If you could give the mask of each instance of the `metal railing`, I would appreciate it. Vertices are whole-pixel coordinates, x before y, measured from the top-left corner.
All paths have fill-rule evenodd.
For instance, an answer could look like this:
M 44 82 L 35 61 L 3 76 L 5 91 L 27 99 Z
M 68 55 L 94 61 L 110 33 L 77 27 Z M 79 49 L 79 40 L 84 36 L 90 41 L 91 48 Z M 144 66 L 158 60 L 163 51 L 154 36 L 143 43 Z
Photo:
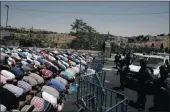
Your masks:
M 106 73 L 103 72 L 99 73 L 93 74 L 86 76 L 80 77 L 79 80 L 79 85 L 77 95 L 77 100 L 75 103 L 79 109 L 79 111 L 84 112 L 84 111 L 91 112 L 127 112 L 127 108 L 128 98 L 127 98 L 122 94 L 110 89 L 106 88 L 104 88 L 105 74 Z M 100 75 L 95 75 L 97 74 L 102 74 Z

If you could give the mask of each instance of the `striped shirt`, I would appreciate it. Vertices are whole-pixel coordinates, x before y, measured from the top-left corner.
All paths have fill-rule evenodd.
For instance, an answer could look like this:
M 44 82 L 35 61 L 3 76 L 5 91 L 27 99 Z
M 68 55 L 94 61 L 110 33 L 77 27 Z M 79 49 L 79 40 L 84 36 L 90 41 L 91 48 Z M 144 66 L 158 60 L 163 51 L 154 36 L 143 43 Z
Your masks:
M 42 98 L 35 96 L 34 96 L 31 101 L 31 105 L 33 105 L 37 112 L 38 111 L 43 111 L 45 104 L 45 100 Z
M 53 72 L 49 70 L 45 69 L 40 70 L 42 71 L 42 77 L 47 78 L 52 77 Z
M 31 90 L 32 90 L 32 86 L 26 82 L 24 81 L 18 81 L 17 86 L 23 89 L 25 94 L 27 92 Z
M 6 84 L 2 87 L 8 89 L 9 91 L 13 93 L 16 97 L 18 97 L 22 95 L 24 91 L 23 89 L 13 85 L 14 84 Z

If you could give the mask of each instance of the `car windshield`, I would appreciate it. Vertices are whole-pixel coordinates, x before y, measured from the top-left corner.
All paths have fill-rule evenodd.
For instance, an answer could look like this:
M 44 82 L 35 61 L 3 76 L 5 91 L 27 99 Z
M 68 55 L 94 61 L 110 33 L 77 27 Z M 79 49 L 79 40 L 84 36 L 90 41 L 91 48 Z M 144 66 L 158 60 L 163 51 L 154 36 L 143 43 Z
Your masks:
M 134 59 L 133 64 L 133 65 L 140 66 L 140 60 L 144 58 L 144 59 L 148 59 L 148 61 L 147 66 L 152 68 L 155 69 L 164 64 L 164 60 L 160 58 L 148 57 L 150 58 L 142 56 L 138 56 Z
M 160 58 L 152 58 L 154 57 L 150 58 L 152 57 L 148 58 L 148 62 L 147 66 L 152 68 L 155 69 L 164 64 L 164 60 Z
M 147 59 L 147 57 L 136 55 L 135 54 L 135 59 L 133 61 L 133 65 L 140 66 L 140 60 L 144 58 L 145 59 Z

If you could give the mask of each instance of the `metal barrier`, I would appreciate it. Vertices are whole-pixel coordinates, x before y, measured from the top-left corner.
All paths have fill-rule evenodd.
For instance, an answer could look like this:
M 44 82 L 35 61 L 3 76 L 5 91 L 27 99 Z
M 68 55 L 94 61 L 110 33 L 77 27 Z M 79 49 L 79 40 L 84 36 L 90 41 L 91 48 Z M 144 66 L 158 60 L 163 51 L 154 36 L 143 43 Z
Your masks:
M 105 78 L 105 72 L 101 72 L 99 73 L 88 75 L 83 76 L 79 78 L 79 84 L 77 96 L 77 100 L 75 103 L 79 109 L 78 111 L 81 112 L 127 112 L 127 108 L 128 98 L 127 98 L 122 94 L 110 89 L 106 88 L 104 88 Z

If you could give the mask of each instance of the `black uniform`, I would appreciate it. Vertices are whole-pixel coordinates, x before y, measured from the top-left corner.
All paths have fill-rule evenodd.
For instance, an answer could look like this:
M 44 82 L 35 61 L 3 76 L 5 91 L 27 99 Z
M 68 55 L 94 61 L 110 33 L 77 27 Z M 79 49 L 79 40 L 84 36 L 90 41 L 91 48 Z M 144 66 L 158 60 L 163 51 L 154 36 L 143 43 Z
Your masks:
M 123 66 L 122 71 L 120 73 L 120 88 L 123 89 L 124 89 L 124 84 L 125 76 L 129 71 L 129 66 L 125 66 L 127 65 Z
M 121 58 L 121 55 L 119 54 L 118 53 L 115 57 L 115 62 L 117 68 L 119 62 Z
M 154 94 L 154 98 L 153 103 L 154 101 L 154 107 L 149 108 L 150 111 L 155 111 L 153 110 L 158 111 L 165 111 L 169 110 L 169 101 L 168 88 L 168 84 L 170 80 L 168 82 L 168 74 L 167 70 L 165 66 L 161 66 L 160 68 L 160 72 L 161 76 L 160 78 L 154 81 L 154 89 L 155 87 L 154 91 L 155 89 Z
M 136 103 L 139 107 L 140 108 L 144 109 L 145 108 L 146 98 L 146 92 L 145 88 L 146 88 L 148 82 L 152 81 L 152 74 L 151 70 L 146 67 L 141 67 L 140 71 L 139 69 L 138 80 L 138 84 L 139 82 L 137 94 L 138 96 Z

